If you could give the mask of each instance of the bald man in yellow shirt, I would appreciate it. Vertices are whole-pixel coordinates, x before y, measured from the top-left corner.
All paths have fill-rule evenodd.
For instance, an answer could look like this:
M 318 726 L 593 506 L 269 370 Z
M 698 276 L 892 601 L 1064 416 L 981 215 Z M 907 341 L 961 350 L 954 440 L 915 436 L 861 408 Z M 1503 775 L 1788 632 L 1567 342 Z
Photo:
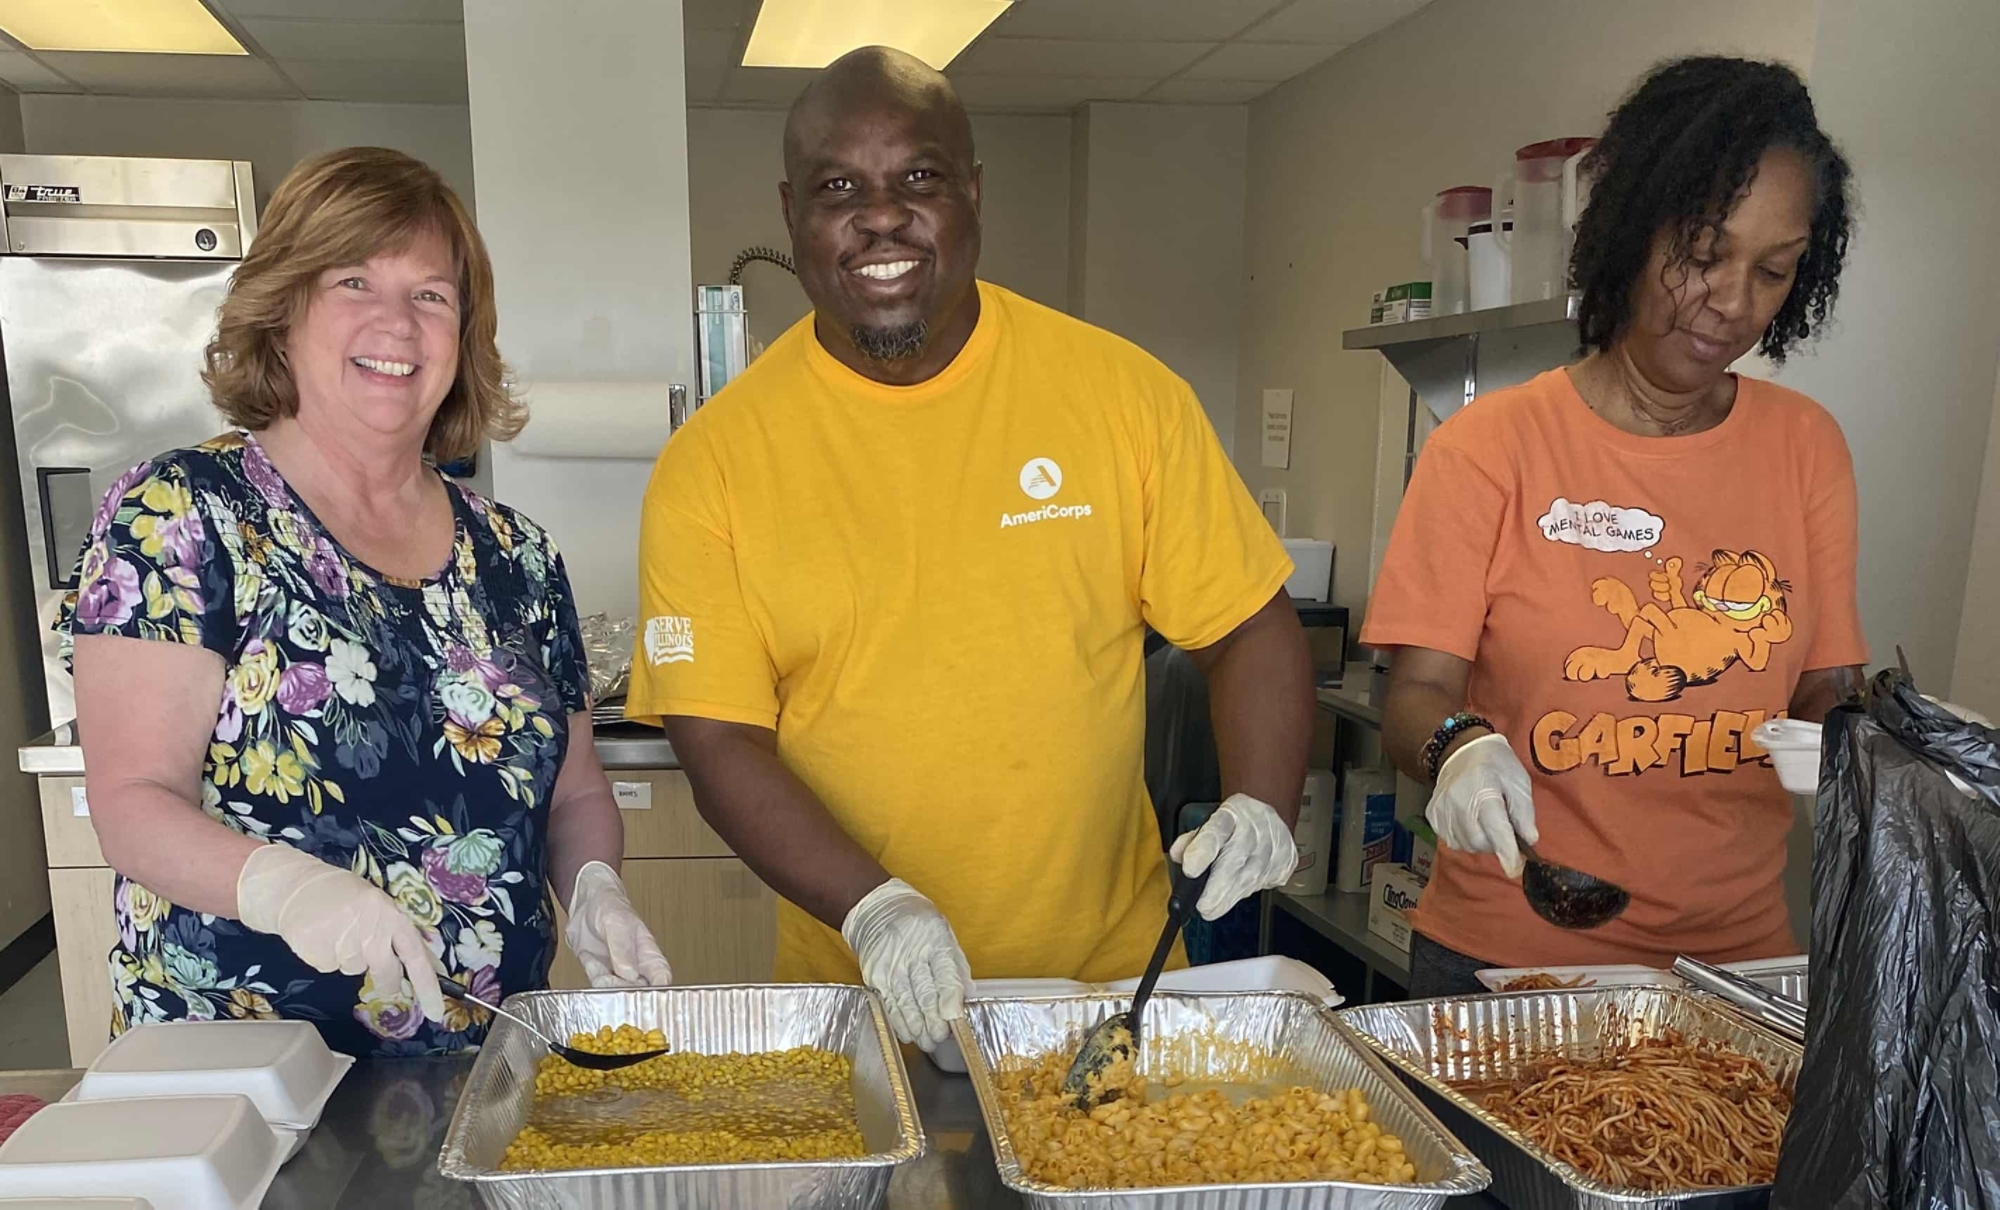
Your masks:
M 783 980 L 863 982 L 881 992 L 898 1036 L 931 1049 L 946 1036 L 973 976 L 1120 979 L 1139 973 L 1164 926 L 1169 876 L 1143 780 L 1145 626 L 1191 652 L 1207 676 L 1226 803 L 1170 854 L 1191 874 L 1210 874 L 1198 909 L 1208 918 L 1289 877 L 1313 711 L 1309 651 L 1283 586 L 1292 565 L 1242 486 L 1188 385 L 1130 343 L 977 279 L 981 175 L 966 114 L 944 77 L 902 53 L 872 47 L 846 56 L 820 74 L 790 112 L 780 195 L 800 278 L 814 308 L 667 443 L 645 498 L 641 544 L 642 625 L 626 712 L 665 725 L 705 819 L 781 897 L 777 970 Z

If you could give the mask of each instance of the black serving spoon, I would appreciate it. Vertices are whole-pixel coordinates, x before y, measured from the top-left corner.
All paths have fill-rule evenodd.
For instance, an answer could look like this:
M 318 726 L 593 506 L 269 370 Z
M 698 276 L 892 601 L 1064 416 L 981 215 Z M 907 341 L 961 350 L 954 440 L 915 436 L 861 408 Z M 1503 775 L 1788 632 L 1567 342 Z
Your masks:
M 1622 913 L 1630 903 L 1630 893 L 1623 888 L 1588 873 L 1542 859 L 1526 841 L 1517 837 L 1519 848 L 1526 861 L 1521 882 L 1524 895 L 1533 911 L 1551 924 L 1570 930 L 1587 930 L 1602 926 Z
M 520 1025 L 545 1043 L 551 1051 L 577 1067 L 605 1071 L 621 1069 L 669 1053 L 669 1048 L 626 1054 L 602 1054 L 582 1050 L 559 1043 L 518 1015 L 478 997 L 462 984 L 443 976 L 438 977 L 439 986 L 444 993 L 462 1001 L 479 1005 Z
M 1144 1006 L 1151 995 L 1176 938 L 1188 922 L 1208 878 L 1209 870 L 1195 877 L 1186 876 L 1178 866 L 1170 864 L 1173 880 L 1166 925 L 1128 1010 L 1112 1015 L 1089 1032 L 1072 1063 L 1062 1089 L 1082 1109 L 1117 1098 L 1121 1090 L 1092 1086 L 1091 1077 L 1100 1075 L 1112 1064 L 1122 1058 L 1137 1061 Z

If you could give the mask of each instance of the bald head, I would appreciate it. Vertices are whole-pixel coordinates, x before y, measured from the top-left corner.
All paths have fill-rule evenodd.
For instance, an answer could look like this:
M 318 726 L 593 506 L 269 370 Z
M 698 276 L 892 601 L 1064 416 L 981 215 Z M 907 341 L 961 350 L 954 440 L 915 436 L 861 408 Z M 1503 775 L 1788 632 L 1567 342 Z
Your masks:
M 894 49 L 868 47 L 847 54 L 822 71 L 794 105 L 787 121 L 784 150 L 786 178 L 778 188 L 800 283 L 815 306 L 815 328 L 823 347 L 851 368 L 878 381 L 904 385 L 925 380 L 951 361 L 970 334 L 979 314 L 976 272 L 980 246 L 981 174 L 966 113 L 949 81 L 921 61 Z
M 919 114 L 961 166 L 969 171 L 975 159 L 970 120 L 950 81 L 944 75 L 908 53 L 879 45 L 854 49 L 825 67 L 796 99 L 789 112 L 784 135 L 784 165 L 787 178 L 795 183 L 807 168 L 811 151 L 845 126 L 887 113 Z

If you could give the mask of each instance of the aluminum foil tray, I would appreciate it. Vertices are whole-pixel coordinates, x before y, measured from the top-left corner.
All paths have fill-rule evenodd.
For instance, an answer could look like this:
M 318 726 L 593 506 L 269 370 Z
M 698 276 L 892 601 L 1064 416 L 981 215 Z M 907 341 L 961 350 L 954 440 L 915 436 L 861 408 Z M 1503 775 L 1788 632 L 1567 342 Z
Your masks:
M 1382 1129 L 1399 1137 L 1418 1172 L 1417 1185 L 1391 1186 L 1340 1182 L 1187 1186 L 1151 1189 L 1080 1191 L 1028 1179 L 1009 1141 L 991 1069 L 1004 1056 L 1028 1056 L 1061 1047 L 1077 1048 L 1086 1030 L 1131 1004 L 1129 995 L 1101 995 L 971 1002 L 955 1029 L 981 1106 L 1001 1180 L 1035 1210 L 1433 1210 L 1450 1197 L 1479 1191 L 1489 1183 L 1487 1171 L 1368 1051 L 1343 1034 L 1321 1002 L 1296 992 L 1218 993 L 1158 993 L 1148 1001 L 1143 1018 L 1141 1072 L 1169 1069 L 1197 1078 L 1217 1061 L 1213 1041 L 1259 1046 L 1296 1062 L 1301 1081 L 1326 1090 L 1360 1088 Z
M 533 1076 L 548 1047 L 517 1023 L 499 1018 L 469 1073 L 439 1156 L 443 1176 L 472 1183 L 488 1206 L 516 1210 L 622 1210 L 634 1207 L 721 1208 L 752 1207 L 792 1210 L 870 1210 L 881 1202 L 895 1166 L 919 1158 L 925 1147 L 906 1070 L 876 994 L 858 986 L 788 985 L 524 992 L 507 998 L 505 1007 L 555 1038 L 619 1023 L 662 1030 L 676 1049 L 701 1053 L 758 1052 L 811 1044 L 851 1058 L 858 1125 L 871 1154 L 853 1160 L 502 1173 L 499 1160 L 526 1120 L 534 1096 Z
M 1674 1030 L 1689 1038 L 1715 1039 L 1763 1062 L 1781 1084 L 1794 1082 L 1803 1060 L 1802 1048 L 1717 1007 L 1713 999 L 1686 989 L 1644 986 L 1511 993 L 1366 1006 L 1339 1012 L 1340 1022 L 1390 1063 L 1493 1172 L 1492 1195 L 1514 1210 L 1740 1210 L 1769 1205 L 1770 1185 L 1665 1194 L 1633 1191 L 1597 1182 L 1543 1150 L 1450 1086 L 1454 1082 L 1511 1079 L 1525 1061 L 1554 1052 L 1587 1057 L 1597 1053 L 1610 1027 L 1632 1041 Z

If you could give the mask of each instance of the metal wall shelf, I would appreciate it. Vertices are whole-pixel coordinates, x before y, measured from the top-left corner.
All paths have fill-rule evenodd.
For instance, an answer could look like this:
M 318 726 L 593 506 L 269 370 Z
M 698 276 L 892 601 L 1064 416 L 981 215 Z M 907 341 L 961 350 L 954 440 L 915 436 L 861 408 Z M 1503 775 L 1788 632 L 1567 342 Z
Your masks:
M 1575 319 L 1579 299 L 1575 294 L 1565 298 L 1538 301 L 1401 323 L 1372 325 L 1343 332 L 1343 349 L 1384 349 L 1390 346 L 1476 335 L 1548 324 L 1563 324 Z

